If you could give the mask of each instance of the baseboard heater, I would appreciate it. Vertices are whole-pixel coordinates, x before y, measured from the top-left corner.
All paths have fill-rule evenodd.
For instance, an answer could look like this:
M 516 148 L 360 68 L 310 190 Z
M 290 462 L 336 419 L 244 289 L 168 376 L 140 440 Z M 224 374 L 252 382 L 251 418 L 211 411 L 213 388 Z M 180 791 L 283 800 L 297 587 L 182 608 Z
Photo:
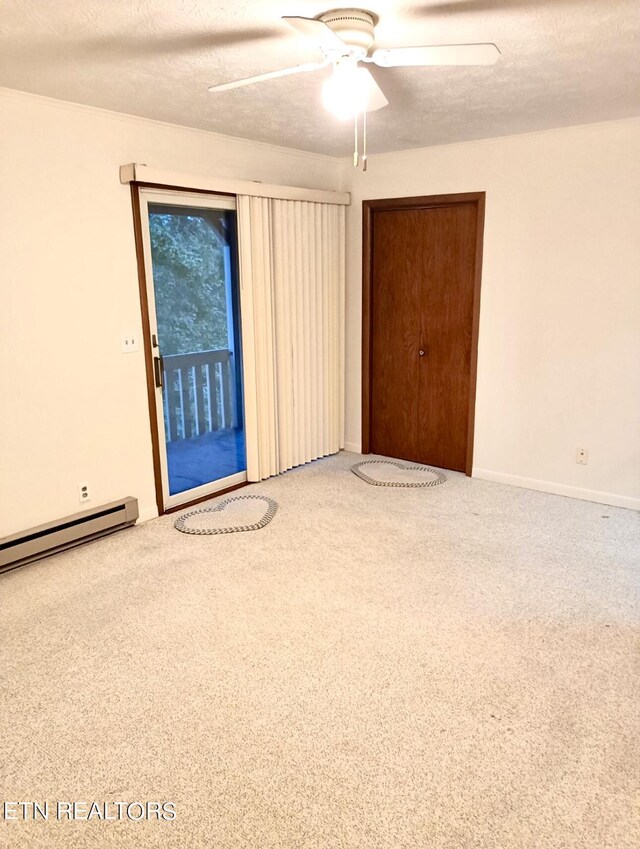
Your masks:
M 25 564 L 111 533 L 134 524 L 139 515 L 137 498 L 128 497 L 96 508 L 80 512 L 60 520 L 47 523 L 0 539 L 0 574 Z

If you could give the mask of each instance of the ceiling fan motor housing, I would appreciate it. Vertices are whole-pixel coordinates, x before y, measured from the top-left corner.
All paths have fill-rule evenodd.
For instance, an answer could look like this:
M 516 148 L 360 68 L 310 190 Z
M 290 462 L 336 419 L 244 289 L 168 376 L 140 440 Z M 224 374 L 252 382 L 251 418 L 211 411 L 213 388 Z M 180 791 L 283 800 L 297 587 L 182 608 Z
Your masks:
M 374 30 L 377 19 L 372 13 L 358 9 L 347 8 L 330 11 L 318 16 L 318 20 L 328 25 L 350 49 L 350 54 L 360 59 L 366 56 L 374 41 Z

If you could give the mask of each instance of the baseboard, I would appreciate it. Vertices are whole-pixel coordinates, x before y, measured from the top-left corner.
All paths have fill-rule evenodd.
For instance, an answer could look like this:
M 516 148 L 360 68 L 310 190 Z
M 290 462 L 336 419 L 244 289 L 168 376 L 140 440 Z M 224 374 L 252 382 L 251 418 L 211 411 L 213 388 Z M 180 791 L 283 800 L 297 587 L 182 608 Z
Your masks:
M 543 492 L 629 509 L 640 510 L 640 498 L 636 498 L 599 491 L 585 489 L 573 486 L 523 477 L 488 470 L 473 468 L 472 477 L 487 481 L 505 484 Z
M 152 507 L 141 511 L 138 519 L 137 524 L 140 524 L 153 519 L 158 518 L 158 511 L 156 507 Z
M 361 444 L 353 442 L 345 442 L 344 448 L 343 450 L 348 452 L 360 454 L 361 452 Z

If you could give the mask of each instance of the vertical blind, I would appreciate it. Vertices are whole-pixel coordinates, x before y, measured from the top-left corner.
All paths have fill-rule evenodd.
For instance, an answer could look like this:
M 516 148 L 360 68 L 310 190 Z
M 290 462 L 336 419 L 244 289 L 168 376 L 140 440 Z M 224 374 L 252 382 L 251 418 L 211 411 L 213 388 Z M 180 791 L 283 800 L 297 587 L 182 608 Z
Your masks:
M 249 481 L 258 481 L 317 458 L 338 452 L 344 445 L 344 314 L 345 220 L 344 205 L 239 195 L 237 201 L 245 394 L 245 427 L 247 442 L 247 474 Z

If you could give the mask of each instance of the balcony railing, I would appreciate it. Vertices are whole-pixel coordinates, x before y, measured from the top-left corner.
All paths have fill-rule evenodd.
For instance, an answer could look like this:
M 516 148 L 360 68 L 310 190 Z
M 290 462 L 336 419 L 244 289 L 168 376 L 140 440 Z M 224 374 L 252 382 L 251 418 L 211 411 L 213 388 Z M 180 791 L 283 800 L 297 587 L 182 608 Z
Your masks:
M 210 432 L 238 426 L 233 355 L 228 349 L 163 356 L 163 384 L 165 433 L 167 442 L 192 438 Z

